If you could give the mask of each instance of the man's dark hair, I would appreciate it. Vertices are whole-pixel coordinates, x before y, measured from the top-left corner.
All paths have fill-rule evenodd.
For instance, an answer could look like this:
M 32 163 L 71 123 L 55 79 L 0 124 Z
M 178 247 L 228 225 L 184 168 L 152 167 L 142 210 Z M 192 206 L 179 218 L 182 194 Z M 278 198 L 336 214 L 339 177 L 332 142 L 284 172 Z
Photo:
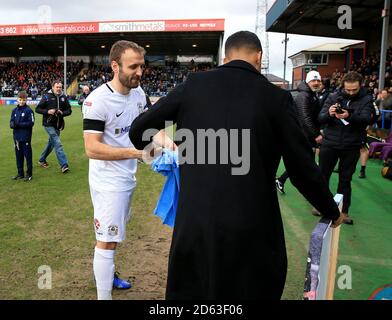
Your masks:
M 261 43 L 259 39 L 256 34 L 248 31 L 240 31 L 235 33 L 228 37 L 225 44 L 225 55 L 227 56 L 232 49 L 246 49 L 252 51 L 262 51 L 262 48 Z
M 359 82 L 360 85 L 362 85 L 363 79 L 362 75 L 355 71 L 351 71 L 344 76 L 342 80 L 342 86 L 344 86 L 345 82 L 349 82 L 351 83 L 355 82 Z
M 56 79 L 52 81 L 51 85 L 53 88 L 55 84 L 62 84 L 62 80 L 60 79 Z

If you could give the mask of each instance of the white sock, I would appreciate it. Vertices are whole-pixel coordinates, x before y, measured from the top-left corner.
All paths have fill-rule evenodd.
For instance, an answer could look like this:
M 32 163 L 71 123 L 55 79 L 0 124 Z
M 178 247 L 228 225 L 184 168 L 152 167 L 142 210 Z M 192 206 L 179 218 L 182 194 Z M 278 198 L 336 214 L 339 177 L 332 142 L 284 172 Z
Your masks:
M 110 250 L 100 249 L 96 247 L 94 257 L 93 264 L 93 268 L 96 282 L 97 292 L 97 300 L 112 300 L 112 292 L 114 273 L 115 270 L 114 259 L 115 250 Z

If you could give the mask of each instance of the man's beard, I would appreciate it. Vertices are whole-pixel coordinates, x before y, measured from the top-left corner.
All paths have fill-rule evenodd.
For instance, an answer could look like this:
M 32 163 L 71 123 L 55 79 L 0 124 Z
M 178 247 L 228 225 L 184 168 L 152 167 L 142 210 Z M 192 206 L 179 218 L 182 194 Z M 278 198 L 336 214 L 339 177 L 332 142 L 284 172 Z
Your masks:
M 137 79 L 129 78 L 127 77 L 124 72 L 123 73 L 120 67 L 119 76 L 119 80 L 121 84 L 125 87 L 129 89 L 133 89 L 138 87 L 140 82 L 140 80 L 134 81 Z
M 353 94 L 349 94 L 345 91 L 344 90 L 343 94 L 345 98 L 351 100 L 357 98 L 359 95 L 359 90 L 357 93 Z
M 310 87 L 311 91 L 312 91 L 316 93 L 320 92 L 321 90 L 321 89 L 319 86 L 318 88 Z

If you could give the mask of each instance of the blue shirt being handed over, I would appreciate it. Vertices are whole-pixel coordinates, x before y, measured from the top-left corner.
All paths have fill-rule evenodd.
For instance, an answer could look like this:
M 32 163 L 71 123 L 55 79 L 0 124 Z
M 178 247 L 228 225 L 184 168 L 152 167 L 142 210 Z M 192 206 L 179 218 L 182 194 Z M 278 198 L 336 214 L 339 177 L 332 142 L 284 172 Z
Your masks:
M 163 223 L 173 227 L 174 225 L 177 207 L 179 190 L 179 174 L 178 157 L 178 153 L 168 149 L 164 149 L 161 156 L 155 159 L 152 163 L 152 169 L 157 172 L 158 172 L 167 177 L 167 179 L 162 191 L 154 213 L 161 218 Z

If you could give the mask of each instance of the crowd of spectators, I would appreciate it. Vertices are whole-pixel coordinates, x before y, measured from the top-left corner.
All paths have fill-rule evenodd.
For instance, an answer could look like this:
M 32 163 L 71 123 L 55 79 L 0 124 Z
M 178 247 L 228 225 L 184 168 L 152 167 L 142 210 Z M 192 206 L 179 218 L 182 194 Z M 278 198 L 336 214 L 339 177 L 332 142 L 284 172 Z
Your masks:
M 350 66 L 348 70 L 345 68 L 341 70 L 336 69 L 332 75 L 327 75 L 327 84 L 330 87 L 331 91 L 335 91 L 341 84 L 342 79 L 347 72 L 351 71 L 355 71 L 359 73 L 363 76 L 364 80 L 363 86 L 368 89 L 369 93 L 373 95 L 374 100 L 377 100 L 381 93 L 378 89 L 379 85 L 380 52 L 380 50 L 370 55 L 365 58 L 354 61 Z M 392 86 L 392 47 L 387 50 L 386 64 L 385 83 L 384 87 L 388 91 Z
M 26 91 L 30 97 L 34 99 L 42 95 L 42 93 L 50 89 L 52 81 L 56 79 L 63 79 L 64 65 L 57 61 L 32 61 L 30 62 L 20 62 L 15 64 L 10 62 L 4 63 L 0 63 L 0 96 L 5 97 L 15 97 L 19 91 Z M 70 83 L 76 76 L 83 66 L 83 61 L 77 62 L 67 62 L 67 83 Z
M 158 97 L 165 96 L 168 92 L 179 84 L 185 81 L 190 72 L 205 71 L 212 68 L 212 64 L 206 63 L 196 64 L 193 60 L 188 64 L 181 64 L 177 62 L 166 61 L 164 65 L 156 66 L 150 65 L 146 60 L 146 67 L 144 71 L 141 83 L 141 86 L 148 96 L 154 96 Z M 93 90 L 102 84 L 111 80 L 112 78 L 112 74 L 110 66 L 90 64 L 88 70 L 83 73 L 79 78 L 79 83 L 80 93 L 82 87 L 88 85 L 92 91 Z

